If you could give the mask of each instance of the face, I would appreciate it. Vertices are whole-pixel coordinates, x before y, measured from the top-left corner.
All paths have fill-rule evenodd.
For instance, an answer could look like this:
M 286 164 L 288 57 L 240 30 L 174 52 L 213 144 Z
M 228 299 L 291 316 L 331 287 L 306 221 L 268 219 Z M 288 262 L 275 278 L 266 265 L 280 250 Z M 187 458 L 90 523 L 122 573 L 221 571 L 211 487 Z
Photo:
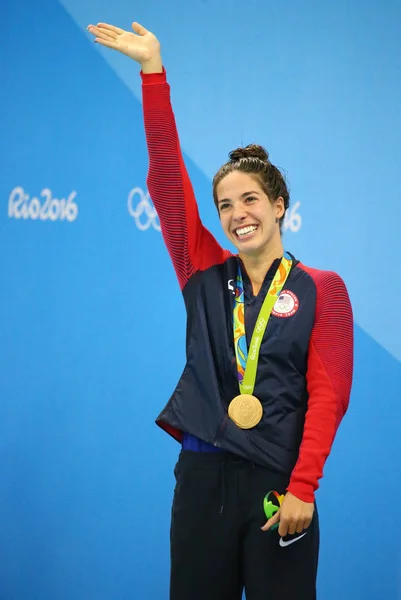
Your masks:
M 235 246 L 240 253 L 257 256 L 263 253 L 277 237 L 280 237 L 279 220 L 284 215 L 284 201 L 280 196 L 275 203 L 271 203 L 258 181 L 257 177 L 238 171 L 233 171 L 224 177 L 217 186 L 216 191 L 220 218 L 223 229 L 227 237 Z

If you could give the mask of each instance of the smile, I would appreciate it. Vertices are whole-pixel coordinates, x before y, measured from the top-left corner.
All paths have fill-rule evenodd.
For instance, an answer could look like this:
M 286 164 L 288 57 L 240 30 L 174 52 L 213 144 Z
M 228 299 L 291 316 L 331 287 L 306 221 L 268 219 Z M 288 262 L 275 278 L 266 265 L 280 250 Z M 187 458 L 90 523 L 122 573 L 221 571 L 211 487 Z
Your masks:
M 251 238 L 258 228 L 258 226 L 256 225 L 248 225 L 250 226 L 246 226 L 239 228 L 237 228 L 234 232 L 237 238 L 242 240 L 243 239 Z

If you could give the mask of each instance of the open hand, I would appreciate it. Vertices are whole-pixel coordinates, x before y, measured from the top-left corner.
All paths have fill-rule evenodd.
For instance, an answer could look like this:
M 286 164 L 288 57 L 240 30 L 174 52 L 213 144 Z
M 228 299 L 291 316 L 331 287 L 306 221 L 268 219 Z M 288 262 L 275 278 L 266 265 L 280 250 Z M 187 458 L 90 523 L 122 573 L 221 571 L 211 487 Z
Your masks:
M 133 33 L 105 23 L 100 23 L 96 26 L 90 24 L 86 29 L 96 37 L 94 41 L 104 46 L 118 51 L 128 56 L 142 65 L 159 59 L 160 55 L 160 44 L 155 35 L 138 23 L 134 22 L 132 25 Z

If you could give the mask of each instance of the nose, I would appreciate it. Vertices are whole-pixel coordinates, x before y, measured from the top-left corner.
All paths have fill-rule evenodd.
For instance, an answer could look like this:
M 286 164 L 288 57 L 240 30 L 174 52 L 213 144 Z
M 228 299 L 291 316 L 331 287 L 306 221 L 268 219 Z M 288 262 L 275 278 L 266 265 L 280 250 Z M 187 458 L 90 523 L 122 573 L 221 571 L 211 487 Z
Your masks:
M 235 222 L 240 222 L 246 218 L 247 214 L 245 206 L 241 203 L 237 203 L 233 207 L 232 217 Z

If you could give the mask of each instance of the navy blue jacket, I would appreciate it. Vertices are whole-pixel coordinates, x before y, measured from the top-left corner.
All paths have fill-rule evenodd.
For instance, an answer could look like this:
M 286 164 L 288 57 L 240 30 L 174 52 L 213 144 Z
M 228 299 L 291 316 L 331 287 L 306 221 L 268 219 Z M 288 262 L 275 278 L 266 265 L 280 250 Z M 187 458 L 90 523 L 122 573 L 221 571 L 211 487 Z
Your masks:
M 248 430 L 239 429 L 227 414 L 228 403 L 239 394 L 233 338 L 232 314 L 234 286 L 239 258 L 221 247 L 201 222 L 194 194 L 182 157 L 165 73 L 142 76 L 145 125 L 150 161 L 148 187 L 159 216 L 166 245 L 171 256 L 183 294 L 187 313 L 187 362 L 174 392 L 156 422 L 180 442 L 185 432 L 216 446 L 288 475 L 289 483 L 288 490 L 304 501 L 312 501 L 336 432 L 348 405 L 352 379 L 353 359 L 353 323 L 351 306 L 345 285 L 337 274 L 309 268 L 295 260 L 284 289 L 273 310 L 262 342 L 254 393 L 263 404 L 263 418 L 257 426 Z M 243 270 L 246 300 L 245 313 L 248 344 L 258 311 L 281 257 L 277 257 L 267 274 L 260 292 L 254 299 L 247 276 Z M 247 309 L 247 303 L 254 303 L 252 310 Z

